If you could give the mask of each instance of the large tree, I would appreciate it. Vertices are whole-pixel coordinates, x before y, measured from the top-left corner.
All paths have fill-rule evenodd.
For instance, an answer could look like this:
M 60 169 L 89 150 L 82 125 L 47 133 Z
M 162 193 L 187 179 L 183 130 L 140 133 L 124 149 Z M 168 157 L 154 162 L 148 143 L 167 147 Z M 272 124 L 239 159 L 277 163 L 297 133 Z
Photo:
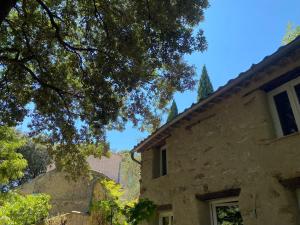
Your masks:
M 74 1 L 60 0 L 8 0 L 0 11 L 5 11 L 0 29 L 0 123 L 11 126 L 22 122 L 26 115 L 31 121 L 31 135 L 43 135 L 49 137 L 48 143 L 55 147 L 50 151 L 56 162 L 57 167 L 70 169 L 78 176 L 88 169 L 84 158 L 86 154 L 100 155 L 105 149 L 105 130 L 110 129 L 122 129 L 127 121 L 132 121 L 134 125 L 144 129 L 155 129 L 160 123 L 158 114 L 172 98 L 174 91 L 182 92 L 195 86 L 194 69 L 182 60 L 183 55 L 205 50 L 207 46 L 202 30 L 195 31 L 195 27 L 204 19 L 204 11 L 208 6 L 208 0 L 93 0 L 89 1 L 83 0 Z M 88 142 L 103 148 L 91 148 Z
M 178 114 L 178 108 L 176 103 L 174 99 L 171 106 L 171 107 L 169 111 L 168 117 L 167 118 L 167 122 L 169 122 L 173 120 Z
M 202 72 L 199 83 L 198 89 L 198 93 L 197 100 L 200 101 L 206 98 L 211 94 L 213 93 L 213 87 L 210 80 L 207 70 L 205 65 L 204 64 L 202 71 Z

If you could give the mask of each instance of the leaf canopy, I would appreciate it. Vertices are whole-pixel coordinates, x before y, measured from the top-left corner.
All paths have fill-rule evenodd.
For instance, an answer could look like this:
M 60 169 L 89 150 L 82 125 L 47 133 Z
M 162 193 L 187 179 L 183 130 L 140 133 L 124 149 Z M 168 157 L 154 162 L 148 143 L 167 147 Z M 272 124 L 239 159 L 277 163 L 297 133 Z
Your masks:
M 102 146 L 101 151 L 94 149 L 93 154 L 98 155 L 104 148 L 102 143 L 106 143 L 105 133 L 106 129 L 122 129 L 127 121 L 132 121 L 134 125 L 142 129 L 156 129 L 160 122 L 159 110 L 164 108 L 171 99 L 175 91 L 183 92 L 194 87 L 194 68 L 183 61 L 182 56 L 197 51 L 204 51 L 207 46 L 203 32 L 200 28 L 196 33 L 194 28 L 204 19 L 204 10 L 209 6 L 207 0 L 94 0 L 90 1 L 80 0 L 76 1 L 58 0 L 18 0 L 0 27 L 0 124 L 12 126 L 19 124 L 27 116 L 31 122 L 31 135 L 43 135 L 49 137 L 48 142 L 57 147 L 51 152 L 62 168 L 67 165 L 70 170 L 79 166 L 86 168 L 85 155 L 82 146 L 91 143 Z M 74 174 L 80 175 L 78 168 Z

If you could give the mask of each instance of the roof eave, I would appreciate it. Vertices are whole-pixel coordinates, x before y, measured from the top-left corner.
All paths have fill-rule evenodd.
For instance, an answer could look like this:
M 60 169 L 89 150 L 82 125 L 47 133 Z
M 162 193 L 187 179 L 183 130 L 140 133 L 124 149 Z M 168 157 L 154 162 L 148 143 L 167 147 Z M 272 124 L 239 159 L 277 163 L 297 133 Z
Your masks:
M 222 87 L 207 98 L 196 104 L 177 116 L 175 119 L 164 125 L 152 134 L 150 135 L 143 141 L 132 149 L 131 151 L 136 152 L 141 152 L 150 148 L 152 146 L 147 146 L 151 140 L 155 139 L 158 136 L 163 133 L 169 128 L 171 127 L 191 113 L 199 109 L 210 102 L 214 99 L 224 94 L 236 86 L 238 86 L 241 82 L 245 81 L 258 72 L 265 68 L 269 66 L 284 56 L 300 47 L 300 36 L 294 40 L 294 41 L 287 45 L 279 48 L 276 52 L 269 56 L 265 57 L 262 61 L 255 65 L 253 65 L 246 71 L 242 73 L 236 78 L 232 80 L 224 86 Z

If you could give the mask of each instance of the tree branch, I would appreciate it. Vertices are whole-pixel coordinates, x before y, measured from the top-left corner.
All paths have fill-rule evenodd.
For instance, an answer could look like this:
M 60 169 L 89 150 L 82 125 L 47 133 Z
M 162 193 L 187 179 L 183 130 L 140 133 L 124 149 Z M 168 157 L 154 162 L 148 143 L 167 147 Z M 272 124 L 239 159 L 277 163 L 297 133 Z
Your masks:
M 108 39 L 110 38 L 108 27 L 103 18 L 99 13 L 97 7 L 96 2 L 97 1 L 93 0 L 94 10 L 95 16 L 97 20 L 101 20 L 100 21 L 103 25 L 104 30 Z
M 56 17 L 42 0 L 36 0 L 40 5 L 46 12 L 50 20 L 52 26 L 55 30 L 55 35 L 60 44 L 61 44 L 66 50 L 74 52 L 75 51 L 86 51 L 91 52 L 98 51 L 98 49 L 89 47 L 85 48 L 83 47 L 79 47 L 73 46 L 62 39 L 60 32 L 60 28 L 58 24 L 56 23 L 54 18 L 56 18 Z
M 29 60 L 34 59 L 34 56 L 33 56 L 18 60 L 16 59 L 10 58 L 6 56 L 0 56 L 0 61 L 4 61 L 10 63 L 19 65 L 22 68 L 31 75 L 32 78 L 36 81 L 42 86 L 53 90 L 57 92 L 57 93 L 66 94 L 73 96 L 77 98 L 83 98 L 83 96 L 67 91 L 66 91 L 55 86 L 46 82 L 41 79 L 29 68 L 23 63 L 27 62 Z
M 70 122 L 72 116 L 71 116 L 72 114 L 66 101 L 63 94 L 66 93 L 65 91 L 54 86 L 44 82 L 37 76 L 36 75 L 31 69 L 27 67 L 23 64 L 19 65 L 26 70 L 32 77 L 34 79 L 39 82 L 42 86 L 47 87 L 55 91 L 61 99 L 63 102 L 67 111 L 68 117 L 68 121 Z
M 150 23 L 152 16 L 151 18 L 151 14 L 150 7 L 149 0 L 146 0 L 146 2 L 148 13 L 148 17 Z
M 0 26 L 4 20 L 8 15 L 10 11 L 15 5 L 17 1 L 18 0 L 0 0 Z

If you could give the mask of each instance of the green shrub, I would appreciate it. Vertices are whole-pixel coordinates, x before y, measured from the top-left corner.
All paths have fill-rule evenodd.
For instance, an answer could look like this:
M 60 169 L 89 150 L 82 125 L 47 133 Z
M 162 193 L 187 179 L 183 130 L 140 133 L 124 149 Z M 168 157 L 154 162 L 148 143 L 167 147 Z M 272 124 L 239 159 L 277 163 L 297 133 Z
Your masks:
M 48 212 L 51 207 L 49 203 L 50 196 L 43 194 L 29 195 L 23 196 L 13 192 L 9 193 L 3 194 L 1 196 L 0 219 L 0 225 L 30 225 L 37 224 L 41 222 L 48 216 Z
M 111 180 L 106 179 L 101 182 L 106 192 L 107 199 L 103 200 L 95 201 L 92 206 L 92 210 L 95 212 L 99 212 L 104 218 L 108 224 L 113 225 L 137 225 L 141 222 L 145 220 L 149 220 L 153 215 L 156 207 L 152 201 L 145 199 L 126 201 L 121 199 L 123 192 L 120 185 Z

